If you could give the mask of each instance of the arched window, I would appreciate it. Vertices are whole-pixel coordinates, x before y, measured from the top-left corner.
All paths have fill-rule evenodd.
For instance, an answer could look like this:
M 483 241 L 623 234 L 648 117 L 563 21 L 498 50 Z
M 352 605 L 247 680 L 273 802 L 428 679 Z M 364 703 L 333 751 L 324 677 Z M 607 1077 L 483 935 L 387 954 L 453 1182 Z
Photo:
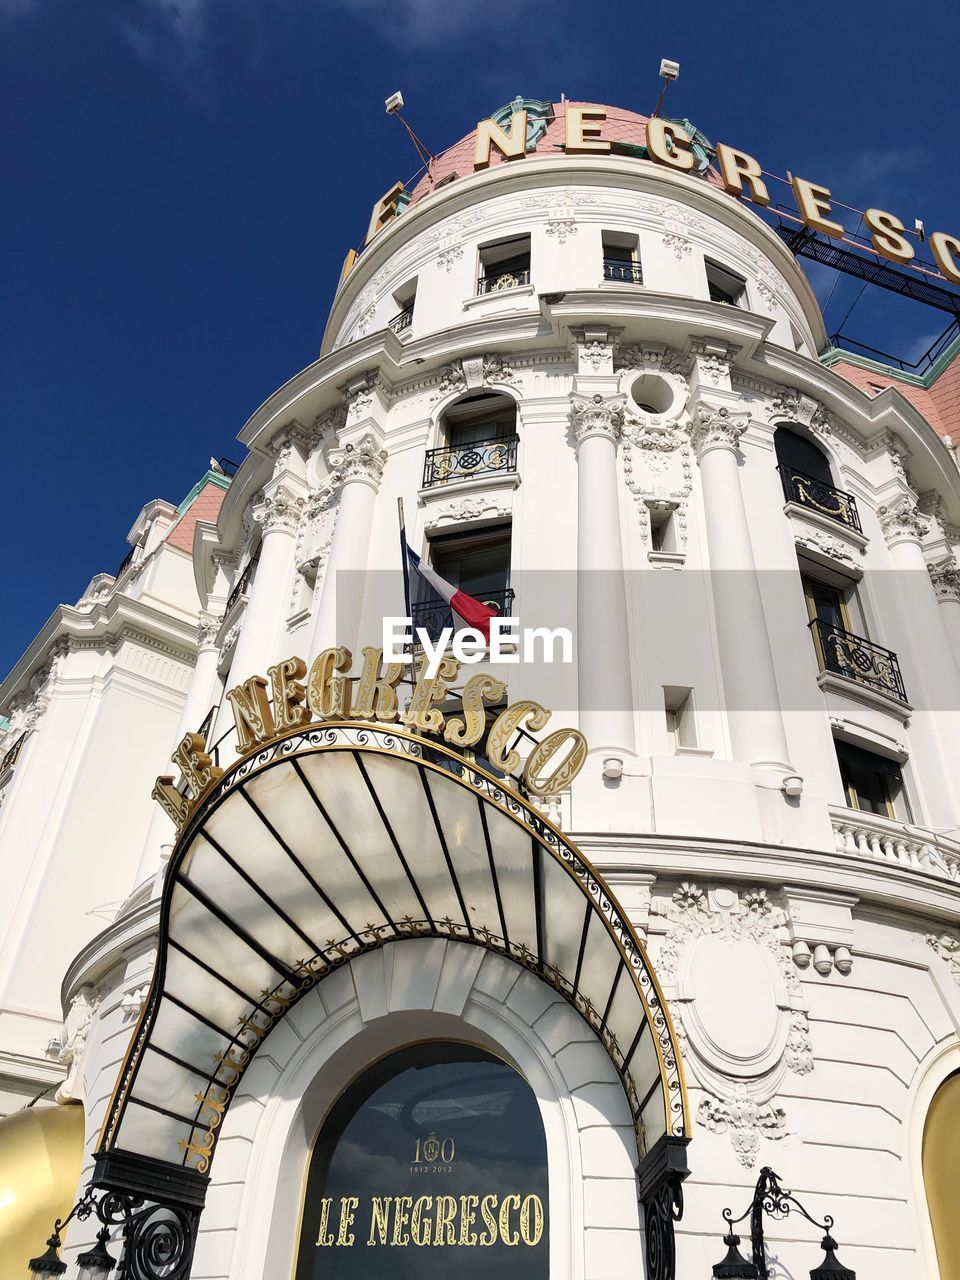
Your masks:
M 778 462 L 781 468 L 796 471 L 815 480 L 830 485 L 834 483 L 828 459 L 815 443 L 789 426 L 782 425 L 777 427 L 774 436 L 775 449 Z
M 957 1171 L 960 1166 L 960 1072 L 956 1072 L 941 1084 L 930 1105 L 924 1128 L 922 1155 L 923 1178 L 941 1275 L 945 1278 L 960 1276 L 960 1216 L 956 1212 Z
M 504 1280 L 546 1280 L 548 1273 L 547 1172 L 546 1142 L 537 1100 L 530 1087 L 514 1068 L 479 1048 L 452 1042 L 431 1042 L 408 1047 L 376 1063 L 341 1096 L 322 1127 L 309 1163 L 295 1280 L 450 1280 L 466 1280 L 495 1273 Z

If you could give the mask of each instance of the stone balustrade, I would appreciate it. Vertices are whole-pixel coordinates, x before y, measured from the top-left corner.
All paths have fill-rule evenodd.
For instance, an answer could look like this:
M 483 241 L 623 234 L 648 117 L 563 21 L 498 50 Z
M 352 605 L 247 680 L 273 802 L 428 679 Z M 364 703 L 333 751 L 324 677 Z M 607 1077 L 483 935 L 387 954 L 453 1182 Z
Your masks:
M 960 842 L 928 830 L 867 813 L 840 807 L 831 807 L 831 817 L 838 852 L 888 862 L 960 882 Z

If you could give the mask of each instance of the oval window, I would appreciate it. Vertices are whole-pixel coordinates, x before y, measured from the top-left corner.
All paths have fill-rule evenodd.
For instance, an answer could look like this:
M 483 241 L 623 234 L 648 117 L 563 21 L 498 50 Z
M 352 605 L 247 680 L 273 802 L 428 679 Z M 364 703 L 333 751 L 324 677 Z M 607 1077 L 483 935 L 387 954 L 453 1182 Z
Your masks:
M 503 1280 L 546 1280 L 548 1273 L 547 1170 L 545 1138 L 537 1100 L 529 1085 L 512 1067 L 480 1049 L 454 1043 L 429 1043 L 406 1048 L 376 1063 L 337 1101 L 320 1132 L 308 1168 L 295 1280 L 442 1280 L 465 1280 L 494 1271 Z

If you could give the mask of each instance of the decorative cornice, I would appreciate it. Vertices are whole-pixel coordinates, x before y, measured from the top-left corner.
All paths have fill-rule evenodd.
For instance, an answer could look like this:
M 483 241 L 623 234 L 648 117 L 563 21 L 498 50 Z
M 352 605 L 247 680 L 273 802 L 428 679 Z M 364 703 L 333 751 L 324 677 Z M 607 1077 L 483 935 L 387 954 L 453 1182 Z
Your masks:
M 920 545 L 929 530 L 930 520 L 920 512 L 915 502 L 910 497 L 903 497 L 889 506 L 881 506 L 878 510 L 879 523 L 888 547 L 904 541 L 910 541 Z
M 573 392 L 570 397 L 572 408 L 572 422 L 577 448 L 588 438 L 604 437 L 616 444 L 622 434 L 623 416 L 626 399 L 625 395 L 618 395 L 605 399 L 599 392 L 589 397 Z
M 334 485 L 341 487 L 354 482 L 364 483 L 378 491 L 388 456 L 387 452 L 379 446 L 372 434 L 367 434 L 359 442 L 347 444 L 344 448 L 331 454 L 330 460 L 333 470 L 331 478 Z
M 942 561 L 927 566 L 935 593 L 939 603 L 960 603 L 960 569 L 955 558 L 951 557 Z
M 688 430 L 692 446 L 699 462 L 708 451 L 718 448 L 724 448 L 734 451 L 738 448 L 739 441 L 747 425 L 747 414 L 735 413 L 725 407 L 716 408 L 708 405 L 698 405 L 695 409 Z
M 739 351 L 738 347 L 708 339 L 693 339 L 689 349 L 698 364 L 701 380 L 706 380 L 718 387 L 723 380 L 729 380 L 733 361 Z

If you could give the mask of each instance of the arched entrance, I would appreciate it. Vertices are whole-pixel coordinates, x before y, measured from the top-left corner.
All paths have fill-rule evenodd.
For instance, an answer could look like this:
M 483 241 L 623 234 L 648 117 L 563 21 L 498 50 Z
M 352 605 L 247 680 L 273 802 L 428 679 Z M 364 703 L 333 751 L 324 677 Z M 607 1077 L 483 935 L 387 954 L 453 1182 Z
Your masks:
M 444 1280 L 452 1264 L 463 1280 L 495 1270 L 507 1280 L 546 1280 L 548 1274 L 547 1147 L 536 1096 L 517 1070 L 483 1049 L 462 1043 L 438 1041 L 408 1046 L 372 1065 L 339 1099 L 318 1134 L 307 1176 L 294 1280 L 352 1280 L 362 1270 L 368 1280 L 394 1280 L 398 1276 Z
M 686 1104 L 676 1047 L 666 1007 L 642 947 L 603 880 L 561 833 L 500 780 L 465 764 L 461 756 L 414 735 L 345 721 L 293 731 L 240 760 L 205 796 L 181 834 L 169 866 L 162 905 L 160 943 L 154 981 L 105 1121 L 94 1184 L 106 1190 L 131 1191 L 182 1211 L 196 1226 L 223 1118 L 259 1047 L 302 997 L 358 956 L 407 940 L 439 937 L 497 953 L 553 988 L 575 1009 L 603 1046 L 623 1087 L 636 1136 L 651 1277 L 673 1275 L 672 1218 L 679 1207 L 688 1136 Z

